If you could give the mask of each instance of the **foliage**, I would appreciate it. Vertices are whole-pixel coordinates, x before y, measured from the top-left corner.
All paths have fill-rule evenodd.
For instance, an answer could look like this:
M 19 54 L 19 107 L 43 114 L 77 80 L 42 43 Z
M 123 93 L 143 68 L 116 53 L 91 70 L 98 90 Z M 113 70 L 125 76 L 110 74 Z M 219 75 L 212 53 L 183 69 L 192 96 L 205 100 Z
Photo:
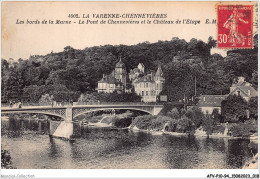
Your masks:
M 219 123 L 222 122 L 222 118 L 221 115 L 219 111 L 219 109 L 215 108 L 214 108 L 212 112 L 211 117 L 214 121 Z
M 196 107 L 191 108 L 193 109 L 188 109 L 185 114 L 185 116 L 191 120 L 194 124 L 196 128 L 200 126 L 204 118 L 204 114 L 202 113 L 201 109 L 200 109 Z
M 248 137 L 254 133 L 257 132 L 258 128 L 257 125 L 257 121 L 254 120 L 254 119 L 250 119 L 252 120 L 249 120 L 244 123 L 241 122 L 234 124 L 231 125 L 230 130 L 232 134 L 232 136 L 237 137 Z
M 194 94 L 194 81 L 196 75 L 197 83 L 197 94 L 227 94 L 233 79 L 239 76 L 244 76 L 247 81 L 251 81 L 256 89 L 257 87 L 257 54 L 257 48 L 258 44 L 255 40 L 254 49 L 241 49 L 228 51 L 227 56 L 224 58 L 217 54 L 210 54 L 210 49 L 215 47 L 216 42 L 211 36 L 206 43 L 200 40 L 195 39 L 191 39 L 190 42 L 175 37 L 168 41 L 159 41 L 155 43 L 142 43 L 130 46 L 123 45 L 111 46 L 113 45 L 98 46 L 77 50 L 70 46 L 65 47 L 64 51 L 56 53 L 50 53 L 43 56 L 37 55 L 32 56 L 28 59 L 19 59 L 18 61 L 2 59 L 1 73 L 2 77 L 1 96 L 2 102 L 7 102 L 11 100 L 18 100 L 30 102 L 35 102 L 43 94 L 48 94 L 53 95 L 56 101 L 65 101 L 72 100 L 77 101 L 80 95 L 93 92 L 97 86 L 97 82 L 102 78 L 102 74 L 110 74 L 121 56 L 124 63 L 126 64 L 127 72 L 136 67 L 140 63 L 144 63 L 147 73 L 157 70 L 158 64 L 161 64 L 166 79 L 162 94 L 167 94 L 169 102 L 175 102 L 183 99 L 184 94 L 189 100 Z M 37 91 L 31 94 L 30 91 L 36 89 L 34 85 L 47 87 L 46 89 Z M 56 91 L 61 89 L 61 93 Z
M 95 123 L 99 122 L 103 117 L 104 116 L 91 116 L 93 117 L 88 117 L 87 120 L 88 122 Z
M 166 115 L 166 116 L 170 113 L 173 108 L 177 108 L 178 111 L 182 111 L 180 110 L 184 107 L 183 103 L 177 102 L 168 102 L 164 104 L 162 109 L 159 114 L 160 115 Z
M 203 119 L 202 123 L 202 127 L 203 129 L 206 133 L 208 137 L 212 134 L 214 130 L 214 126 L 216 125 L 216 122 L 208 113 L 204 119 Z
M 215 123 L 217 124 L 214 123 L 213 133 L 217 133 L 224 134 L 226 128 L 227 127 L 221 124 L 223 123 Z
M 174 108 L 169 112 L 166 114 L 173 119 L 179 119 L 180 118 L 180 114 L 177 108 L 176 107 Z
M 95 102 L 139 102 L 141 101 L 141 97 L 135 93 L 119 93 L 115 92 L 111 93 L 100 93 L 94 92 L 96 93 L 87 94 L 83 95 L 82 94 L 78 100 L 80 102 L 94 103 Z
M 116 118 L 113 123 L 113 126 L 117 127 L 122 128 L 130 126 L 131 122 L 132 122 L 132 118 Z
M 152 123 L 150 127 L 152 128 L 150 129 L 156 130 L 160 130 L 158 131 L 162 130 L 166 123 L 170 122 L 171 120 L 172 122 L 172 118 L 165 116 L 159 116 L 156 118 L 154 118 L 151 120 L 151 124 Z
M 240 96 L 233 95 L 229 95 L 226 99 L 222 101 L 221 106 L 221 112 L 224 117 L 225 122 L 234 122 L 243 121 L 247 118 L 247 114 L 248 106 L 246 101 Z
M 152 123 L 152 119 L 156 119 L 156 117 L 151 115 L 145 115 L 143 116 L 137 116 L 132 122 L 131 126 L 133 127 L 135 126 L 140 129 L 151 129 Z
M 185 116 L 184 116 L 177 121 L 176 132 L 185 133 L 190 134 L 188 135 L 193 135 L 195 132 L 196 128 L 194 122 L 189 118 Z
M 12 167 L 12 162 L 11 158 L 10 153 L 9 151 L 3 149 L 2 145 L 1 147 L 1 168 L 4 169 L 14 169 L 16 168 Z
M 252 118 L 258 119 L 258 97 L 254 97 L 250 98 L 250 99 L 248 103 L 248 106 L 250 114 L 250 117 L 254 117 Z
M 47 104 L 51 104 L 53 101 L 53 96 L 51 96 L 48 94 L 44 94 L 44 96 L 43 94 L 39 100 L 39 104 L 44 104 L 42 105 Z

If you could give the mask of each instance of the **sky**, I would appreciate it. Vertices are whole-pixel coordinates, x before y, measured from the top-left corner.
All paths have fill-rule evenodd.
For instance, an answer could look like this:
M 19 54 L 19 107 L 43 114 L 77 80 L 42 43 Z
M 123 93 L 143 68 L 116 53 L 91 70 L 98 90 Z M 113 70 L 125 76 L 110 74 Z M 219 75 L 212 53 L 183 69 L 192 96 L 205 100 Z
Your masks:
M 148 41 L 151 43 L 159 41 L 170 40 L 174 37 L 185 39 L 188 43 L 191 38 L 196 38 L 207 42 L 208 37 L 211 36 L 217 40 L 217 28 L 216 24 L 205 24 L 206 19 L 216 19 L 216 11 L 215 9 L 217 2 L 2 2 L 2 31 L 1 38 L 2 42 L 1 47 L 2 58 L 7 59 L 12 58 L 16 60 L 20 58 L 27 59 L 31 55 L 44 55 L 52 52 L 61 52 L 65 47 L 69 45 L 76 49 L 83 49 L 87 47 L 97 46 L 109 44 L 114 45 L 124 44 L 127 45 L 132 45 Z M 200 24 L 145 24 L 131 25 L 91 24 L 78 24 L 78 19 L 74 19 L 68 18 L 69 14 L 79 14 L 81 18 L 85 14 L 102 14 L 107 13 L 129 14 L 133 13 L 160 14 L 167 14 L 166 21 L 173 21 L 186 19 L 195 20 L 200 20 Z M 30 20 L 55 20 L 72 20 L 72 24 L 26 24 L 27 19 Z M 222 50 L 214 49 L 217 53 L 221 53 L 226 54 Z M 24 24 L 16 24 L 22 21 L 26 22 Z M 121 18 L 118 20 L 129 20 Z M 91 16 L 90 20 L 94 20 Z

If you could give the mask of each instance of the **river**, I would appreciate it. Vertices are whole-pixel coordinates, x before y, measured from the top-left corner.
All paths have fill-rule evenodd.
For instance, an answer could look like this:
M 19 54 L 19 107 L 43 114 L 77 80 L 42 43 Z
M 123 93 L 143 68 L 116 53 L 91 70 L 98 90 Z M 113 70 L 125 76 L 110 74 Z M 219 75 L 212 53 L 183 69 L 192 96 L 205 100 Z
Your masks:
M 250 141 L 245 139 L 235 139 L 219 138 L 209 139 L 202 137 L 174 136 L 168 135 L 153 135 L 149 133 L 137 132 L 132 132 L 127 130 L 92 128 L 83 128 L 75 127 L 78 138 L 74 141 L 67 141 L 49 137 L 48 132 L 48 122 L 40 120 L 28 120 L 21 123 L 21 120 L 6 119 L 2 121 L 2 147 L 10 152 L 13 167 L 20 169 L 42 169 L 46 168 L 57 169 L 97 169 L 101 168 L 106 169 L 198 169 L 232 169 L 241 168 L 248 159 L 252 158 L 252 152 L 248 145 Z

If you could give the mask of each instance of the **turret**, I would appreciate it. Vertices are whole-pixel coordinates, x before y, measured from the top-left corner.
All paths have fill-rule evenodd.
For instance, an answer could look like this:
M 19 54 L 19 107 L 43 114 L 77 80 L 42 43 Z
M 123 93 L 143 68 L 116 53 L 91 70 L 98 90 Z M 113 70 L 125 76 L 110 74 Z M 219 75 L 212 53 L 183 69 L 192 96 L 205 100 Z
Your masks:
M 138 69 L 142 72 L 144 73 L 144 68 L 145 68 L 143 63 L 139 63 L 138 65 Z
M 156 87 L 155 85 L 156 95 L 160 95 L 159 94 L 162 90 L 163 84 L 165 80 L 164 76 L 163 78 L 163 73 L 161 67 L 161 66 L 160 64 L 156 72 L 154 77 L 155 83 Z
M 118 81 L 122 82 L 122 83 L 125 89 L 126 83 L 126 67 L 124 63 L 122 61 L 121 56 L 120 59 L 118 63 L 116 64 L 114 76 Z

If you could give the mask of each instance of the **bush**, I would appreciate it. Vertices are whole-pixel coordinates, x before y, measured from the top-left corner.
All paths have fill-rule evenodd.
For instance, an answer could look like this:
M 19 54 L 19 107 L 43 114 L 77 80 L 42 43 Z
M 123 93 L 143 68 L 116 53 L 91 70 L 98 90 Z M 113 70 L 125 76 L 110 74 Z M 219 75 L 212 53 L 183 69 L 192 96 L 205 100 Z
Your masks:
M 143 116 L 139 116 L 134 119 L 131 126 L 133 127 L 135 126 L 140 129 L 151 129 L 152 123 L 152 119 L 156 118 L 156 116 L 149 115 L 145 115 Z
M 157 118 L 153 118 L 152 120 L 151 129 L 156 130 L 162 130 L 166 123 L 170 122 L 171 120 L 172 122 L 172 118 L 165 116 L 158 116 Z
M 206 133 L 208 137 L 213 133 L 215 123 L 213 118 L 209 115 L 205 115 L 207 116 L 203 119 L 202 123 L 202 127 L 203 129 Z
M 247 103 L 241 96 L 231 95 L 229 95 L 226 99 L 222 101 L 221 106 L 221 110 L 222 116 L 223 116 L 225 120 L 224 122 L 239 122 L 244 121 L 247 117 L 248 104 Z
M 114 123 L 113 121 L 113 126 L 117 127 L 122 128 L 130 126 L 131 122 L 132 122 L 132 118 L 115 118 Z
M 177 108 L 176 107 L 172 109 L 172 110 L 167 113 L 167 116 L 171 117 L 173 119 L 179 119 L 180 118 L 180 114 Z
M 257 122 L 255 120 L 251 119 L 252 120 L 249 120 L 244 123 L 240 122 L 235 124 L 232 124 L 230 128 L 229 128 L 232 134 L 232 136 L 237 137 L 248 137 L 254 133 L 257 132 Z
M 220 123 L 218 122 L 222 122 L 222 119 L 220 114 L 219 109 L 215 109 L 217 108 L 213 109 L 211 116 L 212 117 L 214 121 Z
M 215 126 L 214 124 L 213 133 L 217 133 L 224 134 L 225 128 L 225 126 L 221 124 L 216 124 Z
M 200 126 L 201 125 L 204 118 L 205 117 L 201 110 L 202 109 L 200 109 L 196 107 L 191 108 L 193 109 L 188 109 L 185 114 L 185 116 L 191 120 L 194 124 L 196 128 Z
M 168 123 L 168 127 L 169 127 L 168 131 L 172 132 L 176 132 L 177 128 L 178 122 L 179 119 L 173 119 L 169 122 Z
M 185 116 L 181 118 L 177 121 L 177 122 L 176 132 L 186 133 L 190 135 L 193 135 L 194 134 L 196 129 L 195 125 L 192 120 Z
M 103 123 L 109 124 L 112 123 L 113 125 L 118 118 L 117 116 L 105 116 L 103 117 L 102 118 L 100 122 Z
M 88 118 L 87 121 L 92 123 L 96 123 L 100 121 L 103 117 L 104 116 L 95 116 Z

